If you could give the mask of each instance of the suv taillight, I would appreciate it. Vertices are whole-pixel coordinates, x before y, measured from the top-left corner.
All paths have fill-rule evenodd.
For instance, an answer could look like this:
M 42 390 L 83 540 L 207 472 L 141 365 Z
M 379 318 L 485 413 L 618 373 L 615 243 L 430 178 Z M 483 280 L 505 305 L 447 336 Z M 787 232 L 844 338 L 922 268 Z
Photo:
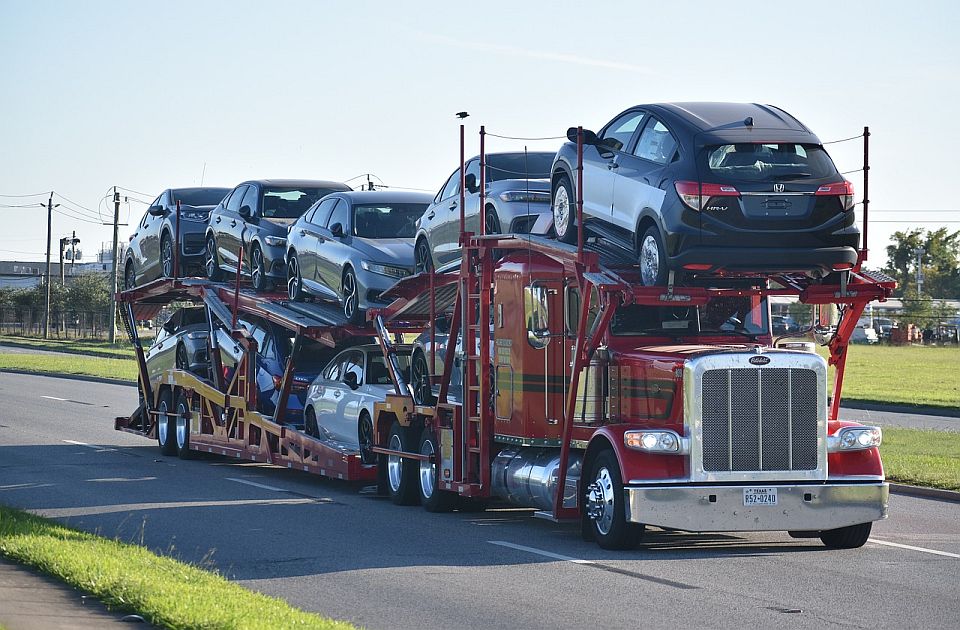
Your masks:
M 694 210 L 700 211 L 709 199 L 713 197 L 739 197 L 740 195 L 735 186 L 709 183 L 701 183 L 690 181 L 675 181 L 675 187 L 678 194 L 685 205 Z
M 839 196 L 844 210 L 848 211 L 854 208 L 854 190 L 853 185 L 850 181 L 844 180 L 843 181 L 820 186 L 815 194 L 819 196 Z

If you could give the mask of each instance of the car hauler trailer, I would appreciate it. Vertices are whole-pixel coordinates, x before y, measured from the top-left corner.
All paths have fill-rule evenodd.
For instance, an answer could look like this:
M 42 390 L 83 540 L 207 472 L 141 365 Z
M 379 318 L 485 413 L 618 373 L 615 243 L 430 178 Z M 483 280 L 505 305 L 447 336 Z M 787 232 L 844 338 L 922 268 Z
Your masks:
M 577 247 L 531 236 L 487 235 L 466 233 L 461 211 L 462 262 L 455 269 L 426 272 L 403 280 L 383 295 L 394 302 L 368 314 L 369 325 L 352 326 L 333 309 L 317 304 L 300 304 L 197 279 L 164 279 L 119 295 L 123 318 L 136 351 L 143 404 L 132 416 L 116 419 L 116 428 L 157 438 L 165 431 L 175 434 L 173 449 L 185 458 L 196 450 L 274 464 L 336 478 L 377 482 L 398 504 L 422 503 L 431 512 L 476 506 L 493 497 L 538 509 L 537 515 L 557 521 L 579 519 L 583 535 L 609 549 L 635 545 L 646 525 L 693 531 L 787 531 L 797 537 L 819 537 L 830 548 L 858 547 L 867 540 L 872 522 L 886 517 L 888 491 L 878 450 L 880 431 L 838 418 L 848 341 L 866 304 L 889 297 L 896 285 L 889 277 L 861 270 L 862 261 L 831 283 L 788 272 L 759 277 L 696 280 L 689 286 L 640 287 L 634 260 L 579 237 Z M 362 465 L 360 455 L 307 435 L 302 428 L 256 411 L 256 342 L 237 322 L 237 312 L 254 313 L 296 333 L 296 348 L 309 338 L 333 349 L 358 337 L 377 336 L 396 391 L 375 407 L 372 452 L 379 454 L 377 465 Z M 177 299 L 205 303 L 211 328 L 211 379 L 172 369 L 151 384 L 134 323 Z M 768 297 L 787 294 L 815 307 L 834 305 L 841 312 L 824 360 L 812 352 L 779 346 L 770 333 Z M 216 319 L 245 350 L 229 380 L 218 365 Z M 396 335 L 414 332 L 427 340 L 409 375 L 400 370 L 394 346 Z M 277 409 L 284 410 L 295 368 L 294 351 L 283 375 Z M 832 401 L 828 399 L 828 364 L 835 367 Z M 721 315 L 714 329 L 702 323 Z

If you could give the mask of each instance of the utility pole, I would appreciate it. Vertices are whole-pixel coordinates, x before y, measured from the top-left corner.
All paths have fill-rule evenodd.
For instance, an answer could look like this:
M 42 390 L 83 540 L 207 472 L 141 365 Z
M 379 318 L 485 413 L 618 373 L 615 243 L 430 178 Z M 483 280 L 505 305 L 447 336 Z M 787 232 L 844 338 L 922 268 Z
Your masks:
M 923 289 L 924 275 L 922 269 L 922 256 L 924 253 L 924 248 L 915 248 L 912 252 L 916 257 L 916 271 L 917 297 L 919 298 L 923 293 Z
M 65 236 L 59 240 L 59 261 L 60 283 L 62 287 L 65 283 L 64 255 L 64 250 L 66 246 L 68 240 Z
M 118 236 L 120 201 L 120 196 L 115 185 L 113 197 L 115 209 L 113 225 L 113 251 L 112 262 L 111 287 L 111 304 L 109 314 L 109 342 L 112 344 L 116 343 L 116 302 L 118 259 Z
M 49 333 L 50 304 L 51 296 L 51 250 L 52 226 L 53 192 L 51 191 L 49 197 L 47 208 L 48 214 L 47 237 L 46 260 L 46 275 L 44 329 L 44 339 L 49 339 Z
M 75 276 L 76 247 L 77 242 L 78 244 L 78 240 L 76 237 L 75 229 L 73 232 L 72 230 L 71 245 L 71 276 Z

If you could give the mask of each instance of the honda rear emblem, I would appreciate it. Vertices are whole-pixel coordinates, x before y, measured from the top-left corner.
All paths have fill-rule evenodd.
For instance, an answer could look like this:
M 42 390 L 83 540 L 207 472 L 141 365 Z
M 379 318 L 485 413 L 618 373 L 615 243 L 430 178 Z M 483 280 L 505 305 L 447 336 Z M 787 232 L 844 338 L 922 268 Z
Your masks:
M 770 358 L 766 356 L 762 356 L 758 355 L 750 358 L 749 363 L 756 365 L 765 365 L 770 363 Z
M 783 183 L 775 183 L 773 186 L 773 191 L 776 193 L 780 193 L 784 192 L 785 186 Z

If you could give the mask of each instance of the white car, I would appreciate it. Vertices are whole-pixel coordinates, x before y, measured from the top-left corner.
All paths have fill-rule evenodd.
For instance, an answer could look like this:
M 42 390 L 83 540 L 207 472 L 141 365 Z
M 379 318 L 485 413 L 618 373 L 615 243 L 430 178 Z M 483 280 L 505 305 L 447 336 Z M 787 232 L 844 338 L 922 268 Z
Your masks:
M 877 332 L 869 324 L 863 325 L 858 325 L 854 330 L 849 341 L 852 343 L 860 343 L 873 344 L 878 343 L 879 339 Z
M 309 387 L 304 408 L 305 431 L 311 436 L 334 443 L 349 451 L 360 452 L 362 464 L 376 464 L 376 455 L 369 451 L 373 435 L 372 418 L 376 402 L 385 400 L 386 395 L 394 389 L 383 355 L 378 344 L 369 344 L 349 348 L 336 355 Z M 397 346 L 398 360 L 405 379 L 409 378 L 410 346 Z

